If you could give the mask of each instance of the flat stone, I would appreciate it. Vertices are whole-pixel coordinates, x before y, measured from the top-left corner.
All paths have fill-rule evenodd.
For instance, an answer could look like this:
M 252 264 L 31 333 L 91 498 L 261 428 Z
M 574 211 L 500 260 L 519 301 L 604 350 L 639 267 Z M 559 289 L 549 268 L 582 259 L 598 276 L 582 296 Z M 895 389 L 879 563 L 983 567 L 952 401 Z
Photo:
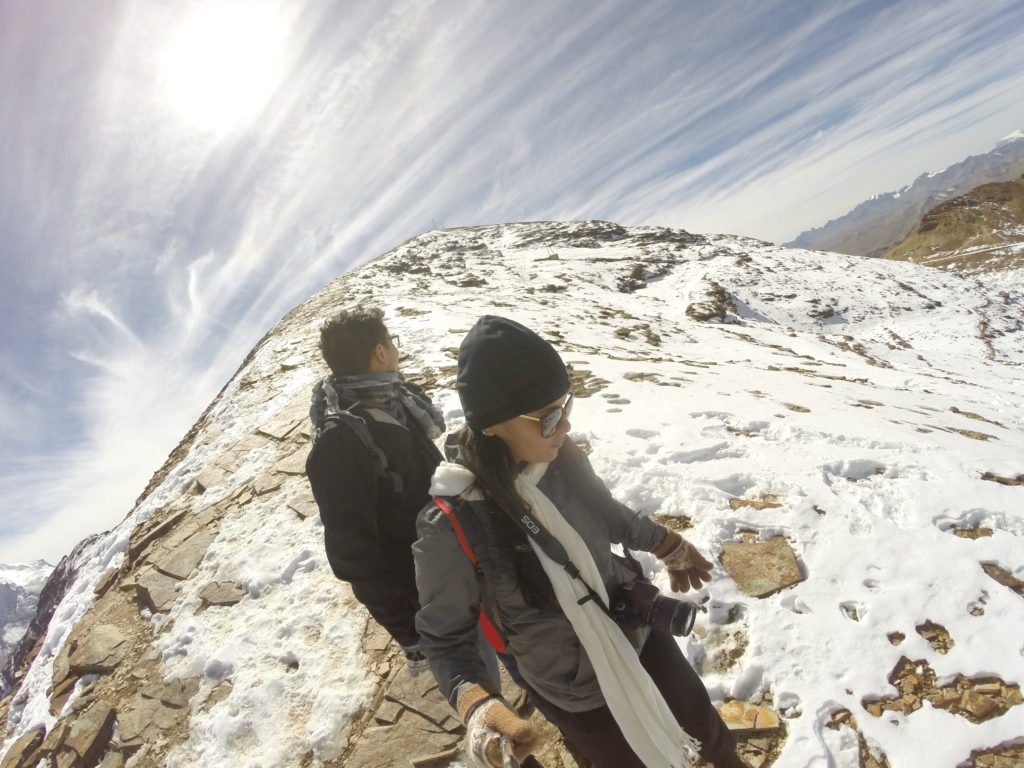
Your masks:
M 124 768 L 126 760 L 125 756 L 122 752 L 114 750 L 109 750 L 104 756 L 97 768 Z
M 453 710 L 440 694 L 433 676 L 425 673 L 412 678 L 407 668 L 403 666 L 395 677 L 389 689 L 385 694 L 385 698 L 396 703 L 417 714 L 441 731 L 446 731 L 441 725 L 452 715 Z
M 776 536 L 766 542 L 752 543 L 724 543 L 722 559 L 723 566 L 742 591 L 750 596 L 763 598 L 804 580 L 792 548 L 783 536 Z
M 110 568 L 99 580 L 93 590 L 94 594 L 98 596 L 104 595 L 111 587 L 119 574 L 119 568 Z
M 73 643 L 69 657 L 69 666 L 72 673 L 78 675 L 111 673 L 124 658 L 129 648 L 128 637 L 117 627 L 107 624 L 94 625 L 87 633 L 85 637 L 80 639 L 74 638 L 68 642 Z
M 203 493 L 209 489 L 222 483 L 225 478 L 225 474 L 223 470 L 216 466 L 210 466 L 203 469 L 195 479 L 195 485 L 196 489 L 199 493 Z
M 175 579 L 162 573 L 152 566 L 146 566 L 135 579 L 136 594 L 139 604 L 155 613 L 166 613 L 173 604 L 178 594 L 179 582 Z
M 59 715 L 70 698 L 78 681 L 78 677 L 74 676 L 70 674 L 52 688 L 52 690 L 49 694 L 50 698 L 50 714 L 55 717 Z
M 139 692 L 143 698 L 155 700 L 161 702 L 167 706 L 178 709 L 186 707 L 192 698 L 199 690 L 199 680 L 195 678 L 173 679 L 165 683 L 160 681 L 150 683 L 142 687 Z
M 257 478 L 253 485 L 252 491 L 258 496 L 261 496 L 272 491 L 279 489 L 284 481 L 277 475 L 268 473 Z
M 159 699 L 138 695 L 118 715 L 118 740 L 122 746 L 136 747 L 155 739 L 164 731 L 174 727 L 180 718 L 184 721 L 186 710 L 176 709 L 163 704 Z
M 719 712 L 730 731 L 737 734 L 762 733 L 777 730 L 781 725 L 778 717 L 770 708 L 739 701 L 730 701 L 720 707 Z
M 32 730 L 19 737 L 11 746 L 0 763 L 0 768 L 23 768 L 30 765 L 34 765 L 33 756 L 42 744 L 44 740 L 44 730 Z
M 983 720 L 1000 708 L 998 704 L 990 698 L 972 690 L 964 693 L 961 703 L 961 708 L 974 716 L 980 720 Z
M 50 753 L 56 753 L 64 742 L 71 729 L 71 723 L 66 720 L 59 720 L 45 736 L 39 748 L 41 752 Z
M 449 749 L 412 758 L 411 763 L 414 768 L 427 768 L 431 766 L 447 766 L 457 757 L 460 751 L 458 747 L 454 747 Z
M 229 697 L 233 689 L 233 684 L 229 681 L 225 680 L 220 683 L 213 689 L 208 697 L 202 705 L 202 711 L 207 711 Z
M 299 498 L 291 500 L 288 504 L 288 508 L 295 512 L 300 518 L 307 519 L 319 515 L 319 508 L 314 498 L 304 496 Z
M 731 510 L 736 510 L 749 507 L 759 511 L 767 509 L 781 508 L 782 504 L 778 502 L 777 498 L 773 496 L 768 496 L 760 500 L 744 499 L 729 499 L 729 505 Z
M 218 606 L 229 606 L 237 604 L 247 594 L 245 590 L 233 582 L 211 582 L 205 586 L 200 593 L 200 597 L 207 605 Z
M 375 721 L 381 725 L 392 725 L 399 719 L 404 708 L 395 701 L 385 700 L 374 714 Z
M 283 441 L 290 434 L 299 426 L 300 421 L 292 418 L 280 418 L 271 421 L 257 428 L 256 433 L 279 441 Z
M 154 541 L 165 536 L 171 530 L 188 514 L 188 510 L 182 510 L 163 520 L 158 519 L 159 512 L 144 523 L 133 530 L 129 542 L 127 558 L 130 565 L 137 563 L 140 556 Z
M 66 643 L 54 659 L 50 690 L 46 692 L 52 696 L 57 690 L 70 676 L 69 656 L 70 650 Z
M 1019 580 L 1009 571 L 993 563 L 983 563 L 982 568 L 989 576 L 1000 584 L 1009 588 L 1020 596 L 1024 597 L 1024 581 Z
M 305 468 L 306 462 L 309 452 L 304 446 L 295 451 L 287 457 L 278 462 L 274 465 L 273 470 L 284 474 L 293 475 L 305 475 L 306 470 Z
M 158 570 L 167 575 L 180 580 L 187 579 L 203 559 L 210 544 L 216 537 L 216 532 L 208 529 L 200 529 L 180 543 L 170 544 L 161 547 L 153 551 L 147 558 Z
M 76 717 L 63 745 L 72 749 L 85 765 L 94 765 L 109 743 L 112 735 L 116 716 L 115 708 L 104 702 L 97 702 L 94 706 Z

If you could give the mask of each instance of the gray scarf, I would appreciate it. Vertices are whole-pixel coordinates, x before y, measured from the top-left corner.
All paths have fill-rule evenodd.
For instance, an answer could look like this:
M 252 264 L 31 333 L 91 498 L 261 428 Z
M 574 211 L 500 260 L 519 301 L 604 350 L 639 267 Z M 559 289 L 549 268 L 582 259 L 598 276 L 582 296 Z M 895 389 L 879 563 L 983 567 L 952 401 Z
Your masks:
M 404 376 L 398 372 L 356 375 L 339 378 L 330 375 L 321 380 L 313 387 L 310 417 L 314 430 L 318 433 L 331 415 L 343 410 L 341 403 L 357 401 L 368 407 L 380 409 L 407 427 L 409 415 L 416 422 L 427 437 L 432 440 L 440 436 L 446 428 L 442 413 L 424 396 L 407 388 Z

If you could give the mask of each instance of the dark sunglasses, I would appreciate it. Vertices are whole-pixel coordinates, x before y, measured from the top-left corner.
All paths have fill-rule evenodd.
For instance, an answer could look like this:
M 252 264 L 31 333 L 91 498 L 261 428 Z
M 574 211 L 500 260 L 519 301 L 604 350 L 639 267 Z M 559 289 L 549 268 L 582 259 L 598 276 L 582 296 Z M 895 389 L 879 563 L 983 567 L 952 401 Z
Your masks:
M 541 434 L 543 438 L 547 438 L 553 435 L 563 420 L 569 418 L 572 410 L 573 396 L 571 392 L 564 403 L 549 410 L 541 416 L 520 415 L 519 418 L 527 419 L 539 422 L 541 430 Z

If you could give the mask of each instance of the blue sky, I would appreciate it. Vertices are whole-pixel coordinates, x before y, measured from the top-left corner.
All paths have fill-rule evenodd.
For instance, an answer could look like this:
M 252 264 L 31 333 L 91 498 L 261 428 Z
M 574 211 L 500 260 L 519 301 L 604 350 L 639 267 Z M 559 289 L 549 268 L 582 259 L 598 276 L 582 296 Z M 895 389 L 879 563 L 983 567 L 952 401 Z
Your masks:
M 0 563 L 61 557 L 82 537 L 121 521 L 150 477 L 253 346 L 282 315 L 348 268 L 430 228 L 526 220 L 592 218 L 751 235 L 779 242 L 843 213 L 871 194 L 899 188 L 920 174 L 990 150 L 1001 137 L 1024 127 L 1024 2 L 695 2 L 404 2 L 105 0 L 0 0 L 0 526 Z

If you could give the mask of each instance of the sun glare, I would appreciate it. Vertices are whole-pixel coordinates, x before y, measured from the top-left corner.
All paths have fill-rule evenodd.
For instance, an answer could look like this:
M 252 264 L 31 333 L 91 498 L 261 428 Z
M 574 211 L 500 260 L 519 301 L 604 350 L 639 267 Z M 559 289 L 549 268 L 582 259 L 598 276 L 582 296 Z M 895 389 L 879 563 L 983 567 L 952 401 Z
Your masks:
M 283 22 L 271 7 L 240 3 L 202 7 L 193 12 L 173 35 L 163 57 L 162 68 L 168 101 L 185 119 L 203 130 L 225 131 L 253 119 L 269 98 L 281 78 L 285 31 Z

